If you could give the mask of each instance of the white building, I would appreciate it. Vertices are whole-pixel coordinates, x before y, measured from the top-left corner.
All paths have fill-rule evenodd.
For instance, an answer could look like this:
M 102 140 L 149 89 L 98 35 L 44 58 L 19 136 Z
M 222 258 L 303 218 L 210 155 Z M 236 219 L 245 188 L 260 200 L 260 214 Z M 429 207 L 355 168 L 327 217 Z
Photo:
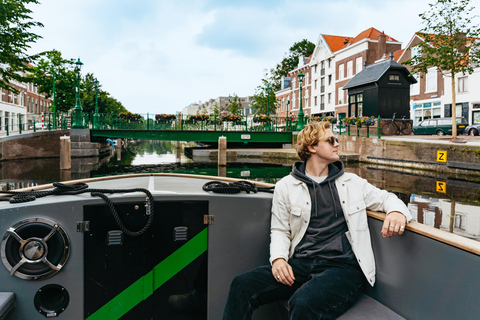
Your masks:
M 37 87 L 30 83 L 21 83 L 15 80 L 11 80 L 10 86 L 11 85 L 21 92 L 17 94 L 0 88 L 0 133 L 5 133 L 7 125 L 9 132 L 15 132 L 19 131 L 19 124 L 22 123 L 22 130 L 27 129 L 32 123 L 34 119 L 37 123 L 41 121 L 41 113 L 48 112 L 51 105 L 51 100 L 45 98 L 45 96 L 39 93 Z M 0 65 L 3 69 L 5 66 Z

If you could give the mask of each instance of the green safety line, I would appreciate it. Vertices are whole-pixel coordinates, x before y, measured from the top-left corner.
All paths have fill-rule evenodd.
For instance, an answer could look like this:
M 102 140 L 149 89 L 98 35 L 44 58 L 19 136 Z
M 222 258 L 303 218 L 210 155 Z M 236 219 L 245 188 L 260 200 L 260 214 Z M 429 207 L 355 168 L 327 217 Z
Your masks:
M 138 304 L 149 297 L 157 289 L 207 250 L 207 227 L 193 238 L 157 265 L 147 274 L 139 279 L 107 303 L 86 319 L 88 320 L 117 320 Z

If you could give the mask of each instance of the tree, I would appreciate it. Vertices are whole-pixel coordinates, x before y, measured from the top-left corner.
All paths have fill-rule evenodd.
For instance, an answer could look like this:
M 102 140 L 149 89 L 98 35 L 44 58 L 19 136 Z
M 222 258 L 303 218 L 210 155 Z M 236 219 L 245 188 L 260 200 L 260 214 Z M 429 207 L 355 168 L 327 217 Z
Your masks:
M 80 95 L 81 93 L 82 108 L 83 112 L 90 113 L 94 113 L 95 111 L 96 98 L 95 83 L 96 78 L 93 73 L 87 73 L 84 78 L 81 82 L 81 88 Z M 112 112 L 117 114 L 121 112 L 127 112 L 127 109 L 118 101 L 112 97 L 111 97 L 109 93 L 104 91 L 101 89 L 102 85 L 98 83 L 97 93 L 98 105 L 98 111 L 100 114 L 104 113 L 108 113 Z
M 32 69 L 32 73 L 29 78 L 38 88 L 40 92 L 44 93 L 46 98 L 52 98 L 53 92 L 53 75 L 55 72 L 55 103 L 56 111 L 65 112 L 69 111 L 75 104 L 75 97 L 76 79 L 77 75 L 75 69 L 75 59 L 64 59 L 59 51 L 55 50 L 50 51 L 45 53 L 45 58 L 40 59 L 37 66 Z
M 243 110 L 241 106 L 241 103 L 237 95 L 235 94 L 234 94 L 232 99 L 230 100 L 228 105 L 226 109 L 229 113 L 237 115 L 241 115 Z
M 12 80 L 24 83 L 31 81 L 25 75 L 32 70 L 29 64 L 37 60 L 41 54 L 28 55 L 26 51 L 30 48 L 30 44 L 35 42 L 41 37 L 28 30 L 33 27 L 43 27 L 42 23 L 32 21 L 30 15 L 32 11 L 26 8 L 26 4 L 38 4 L 38 0 L 0 0 L 0 66 L 0 88 L 17 93 L 20 92 L 10 84 Z
M 456 88 L 455 75 L 460 74 L 469 74 L 473 73 L 475 64 L 480 63 L 480 42 L 478 38 L 480 34 L 479 22 L 474 22 L 471 13 L 474 8 L 469 5 L 470 0 L 437 0 L 436 4 L 429 4 L 430 9 L 424 13 L 419 15 L 425 27 L 417 34 L 423 38 L 423 42 L 418 43 L 419 53 L 404 63 L 412 66 L 412 72 L 419 72 L 424 75 L 430 67 L 436 67 L 444 76 L 451 77 L 452 101 L 452 137 L 454 140 L 457 136 L 456 117 Z
M 255 111 L 255 114 L 264 114 L 275 115 L 278 105 L 278 101 L 276 101 L 276 97 L 273 89 L 269 93 L 267 102 L 267 89 L 268 87 L 272 88 L 274 83 L 266 79 L 262 79 L 262 85 L 258 86 L 255 90 L 255 94 L 253 96 L 251 106 Z M 267 103 L 269 110 L 267 112 Z
M 213 113 L 211 115 L 212 118 L 219 119 L 220 117 L 220 107 L 218 103 L 218 102 L 215 101 L 213 104 Z
M 270 77 L 271 86 L 274 91 L 280 90 L 280 83 L 282 76 L 287 76 L 290 71 L 294 69 L 298 66 L 300 56 L 305 56 L 307 57 L 313 54 L 315 48 L 315 44 L 305 39 L 302 40 L 302 41 L 294 43 L 289 49 L 289 51 L 281 62 L 276 65 L 276 67 L 271 69 L 270 72 L 271 76 Z

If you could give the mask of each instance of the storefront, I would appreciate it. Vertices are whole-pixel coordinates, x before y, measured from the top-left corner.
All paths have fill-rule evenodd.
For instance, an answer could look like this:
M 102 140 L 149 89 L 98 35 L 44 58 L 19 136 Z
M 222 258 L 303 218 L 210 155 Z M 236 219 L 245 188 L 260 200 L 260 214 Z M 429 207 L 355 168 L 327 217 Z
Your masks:
M 475 123 L 480 123 L 480 103 L 474 103 L 472 107 L 472 124 Z
M 440 100 L 435 102 L 418 103 L 414 102 L 413 106 L 414 118 L 414 123 L 418 123 L 426 119 L 437 118 L 443 117 L 442 116 L 441 108 L 441 104 Z

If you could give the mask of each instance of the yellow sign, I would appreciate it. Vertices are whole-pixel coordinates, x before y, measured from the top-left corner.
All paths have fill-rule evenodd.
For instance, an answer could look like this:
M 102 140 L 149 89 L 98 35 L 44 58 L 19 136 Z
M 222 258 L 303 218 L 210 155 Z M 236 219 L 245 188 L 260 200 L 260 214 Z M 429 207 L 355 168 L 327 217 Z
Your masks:
M 437 150 L 437 162 L 447 162 L 447 151 L 441 151 Z
M 446 182 L 440 181 L 436 181 L 436 190 L 437 192 L 446 193 Z

